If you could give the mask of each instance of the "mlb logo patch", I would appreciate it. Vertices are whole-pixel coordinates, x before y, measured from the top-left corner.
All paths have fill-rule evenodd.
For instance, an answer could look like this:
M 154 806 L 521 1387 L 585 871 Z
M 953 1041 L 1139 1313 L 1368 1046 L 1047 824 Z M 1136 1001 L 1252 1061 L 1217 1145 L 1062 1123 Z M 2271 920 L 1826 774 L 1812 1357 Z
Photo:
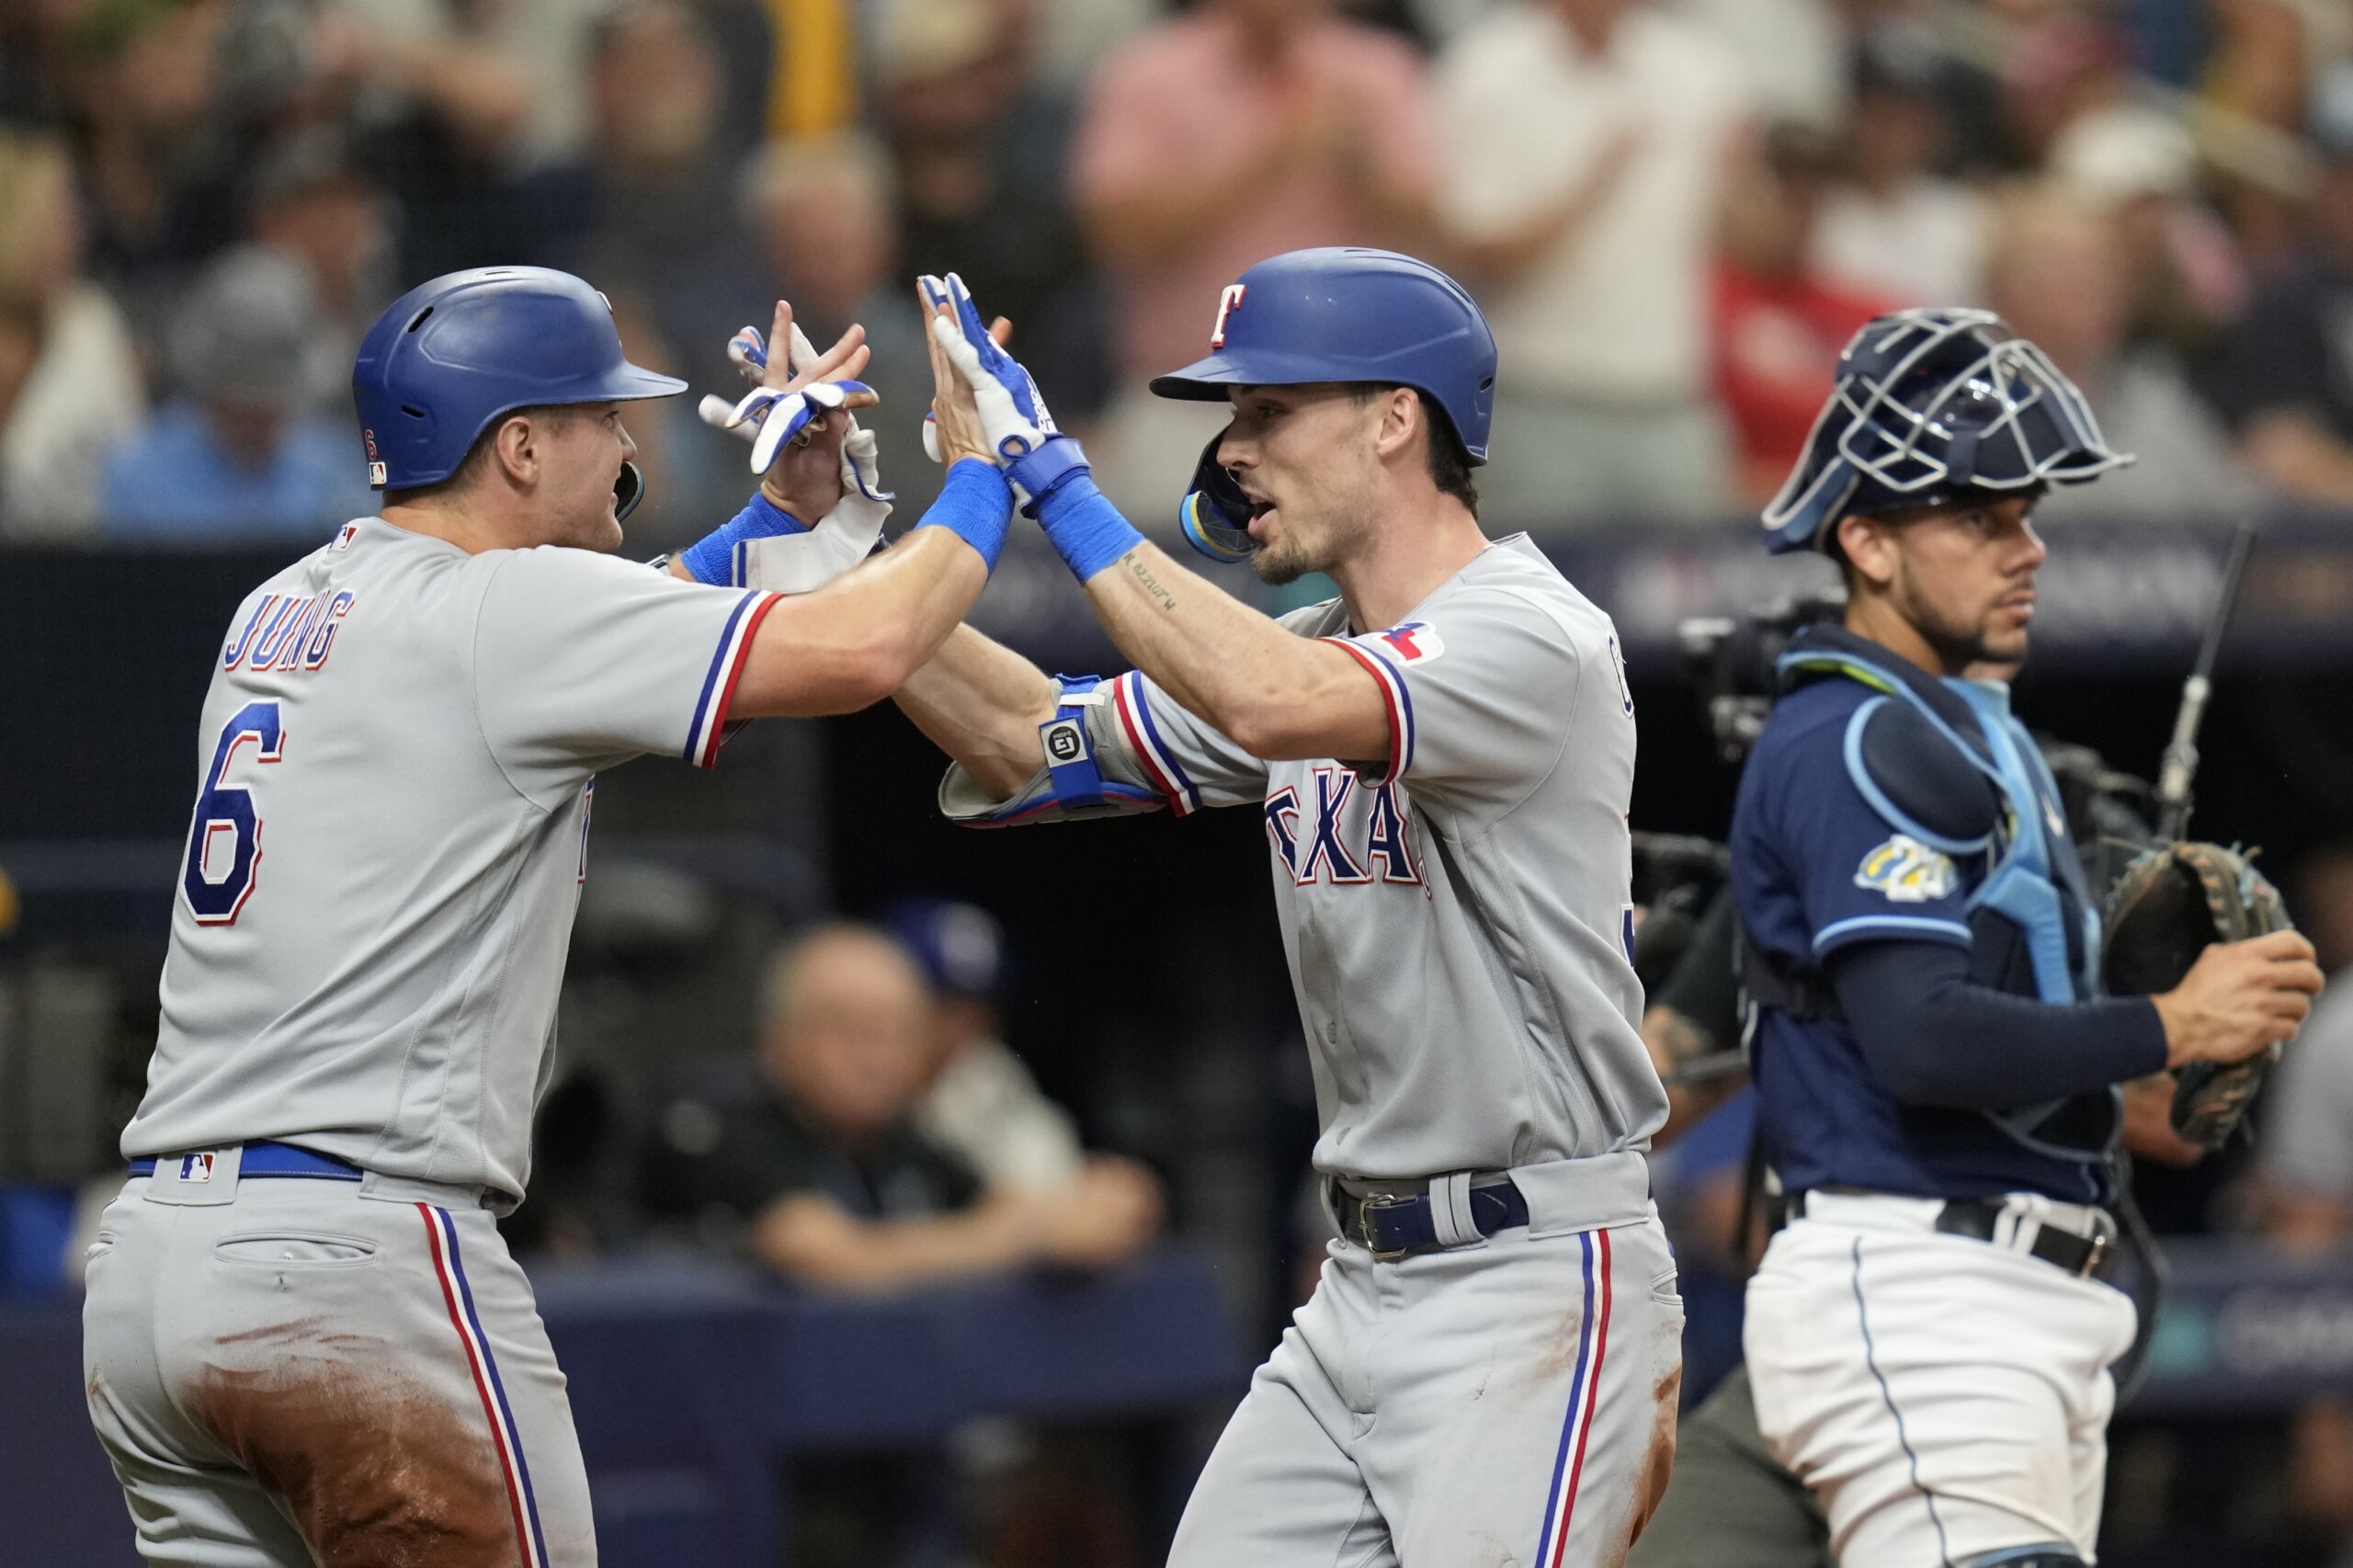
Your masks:
M 370 485 L 374 487 L 384 487 L 388 482 L 388 467 L 383 461 L 371 461 L 369 465 L 369 478 Z
M 356 539 L 358 525 L 355 523 L 346 523 L 340 529 L 329 549 L 338 551 L 347 550 Z
M 178 1179 L 184 1184 L 208 1184 L 212 1179 L 217 1157 L 217 1152 L 202 1152 L 181 1156 Z
M 1402 624 L 1378 634 L 1386 651 L 1404 662 L 1427 663 L 1443 655 L 1444 644 L 1438 633 L 1427 623 L 1411 622 Z

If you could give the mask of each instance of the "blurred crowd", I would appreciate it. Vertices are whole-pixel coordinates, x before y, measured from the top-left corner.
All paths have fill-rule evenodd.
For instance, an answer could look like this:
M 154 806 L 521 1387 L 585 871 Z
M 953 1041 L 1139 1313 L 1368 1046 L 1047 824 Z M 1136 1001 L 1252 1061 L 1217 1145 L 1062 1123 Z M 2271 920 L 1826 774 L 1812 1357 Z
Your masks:
M 786 296 L 819 340 L 856 319 L 871 333 L 886 478 L 916 507 L 937 483 L 914 437 L 929 387 L 910 278 L 956 267 L 1016 342 L 1117 499 L 1147 525 L 1167 514 L 1218 413 L 1150 398 L 1144 381 L 1198 354 L 1223 284 L 1267 254 L 1323 243 L 1389 244 L 1439 260 L 1482 300 L 1502 345 L 1494 460 L 1479 480 L 1495 521 L 1726 524 L 1768 498 L 1803 440 L 1839 346 L 1871 313 L 1913 303 L 1995 308 L 2074 376 L 2136 470 L 2052 506 L 2117 518 L 2211 517 L 2267 498 L 2353 507 L 2353 42 L 2344 7 L 2299 0 L 21 0 L 0 14 L 0 541 L 304 542 L 371 505 L 344 379 L 365 324 L 405 287 L 467 265 L 537 263 L 575 269 L 608 293 L 634 358 L 727 392 L 726 335 Z M 696 535 L 735 507 L 750 476 L 683 398 L 634 415 L 654 492 L 637 527 L 649 550 Z
M 634 1193 L 645 1214 L 686 1229 L 707 1245 L 745 1253 L 790 1278 L 830 1288 L 884 1291 L 1027 1265 L 1101 1266 L 1130 1256 L 1157 1233 L 1161 1215 L 1158 1184 L 1140 1165 L 1115 1155 L 1083 1153 L 1073 1119 L 1041 1093 L 1021 1059 L 997 1037 L 1004 936 L 993 917 L 974 905 L 926 902 L 902 907 L 889 929 L 836 920 L 786 942 L 766 964 L 751 1054 L 719 1057 L 699 1083 L 676 1086 L 646 1142 Z
M 742 1034 L 653 1010 L 642 973 L 631 1006 L 574 979 L 572 1002 L 602 1011 L 608 1027 L 568 1033 L 559 1085 L 538 1121 L 531 1199 L 505 1222 L 512 1244 L 535 1263 L 621 1252 L 654 1257 L 680 1249 L 742 1259 L 811 1290 L 870 1298 L 1033 1270 L 1063 1278 L 1128 1262 L 1160 1239 L 1165 1218 L 1162 1181 L 1141 1161 L 1085 1148 L 1076 1118 L 1049 1096 L 1003 1034 L 1017 967 L 1001 923 L 977 904 L 922 896 L 889 906 L 876 923 L 824 918 L 774 939 L 769 920 L 706 911 L 723 925 L 702 932 L 692 991 L 754 994 Z M 1128 1516 L 1114 1505 L 1120 1444 L 1082 1428 L 1000 1421 L 977 1423 L 940 1454 L 919 1448 L 805 1460 L 796 1467 L 790 1561 L 812 1568 L 1053 1561 L 1037 1542 L 1089 1542 L 1077 1560 L 1117 1567 L 1138 1559 Z M 661 945 L 659 915 L 640 906 L 625 943 Z M 611 937 L 616 904 L 590 913 L 591 947 Z

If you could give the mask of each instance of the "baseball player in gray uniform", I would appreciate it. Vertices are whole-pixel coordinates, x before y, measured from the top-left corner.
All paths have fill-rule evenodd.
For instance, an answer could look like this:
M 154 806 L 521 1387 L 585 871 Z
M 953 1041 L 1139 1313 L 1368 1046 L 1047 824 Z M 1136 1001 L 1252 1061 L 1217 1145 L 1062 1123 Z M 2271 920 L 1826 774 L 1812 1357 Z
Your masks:
M 649 752 L 713 765 L 725 724 L 749 716 L 847 710 L 884 696 L 945 637 L 984 585 L 1011 512 L 1005 481 L 985 462 L 960 463 L 938 506 L 900 545 L 828 588 L 790 599 L 759 588 L 761 545 L 874 520 L 870 437 L 849 417 L 865 354 L 854 333 L 790 377 L 781 353 L 745 406 L 767 477 L 746 512 L 664 572 L 611 557 L 639 482 L 620 405 L 684 388 L 626 362 L 606 301 L 578 278 L 534 268 L 494 268 L 437 278 L 393 304 L 362 345 L 354 388 L 384 516 L 358 521 L 251 593 L 233 620 L 205 700 L 195 757 L 199 781 L 162 984 L 162 1022 L 145 1097 L 121 1140 L 133 1173 L 91 1252 L 85 1322 L 87 1403 L 150 1562 L 199 1568 L 393 1563 L 585 1568 L 595 1560 L 589 1501 L 563 1387 L 529 1292 L 494 1223 L 524 1195 L 533 1105 L 550 1079 L 557 998 L 585 859 L 597 770 Z
M 1280 581 L 1322 569 L 1342 597 L 1271 621 L 1177 565 L 1118 517 L 956 280 L 932 280 L 935 343 L 974 388 L 971 405 L 938 408 L 945 450 L 994 452 L 1138 671 L 1108 680 L 1049 676 L 967 629 L 899 693 L 902 706 L 956 761 L 940 790 L 947 815 L 980 825 L 1235 805 L 1263 813 L 1281 929 L 1313 1062 L 1322 1130 L 1313 1157 L 1338 1226 L 1318 1287 L 1256 1378 L 1199 1480 L 1170 1560 L 1183 1568 L 1618 1564 L 1665 1484 L 1672 1459 L 1682 1312 L 1671 1256 L 1651 1204 L 1643 1150 L 1666 1105 L 1636 1029 L 1642 996 L 1629 960 L 1633 713 L 1611 623 L 1520 536 L 1490 542 L 1478 528 L 1469 468 L 1484 458 L 1495 347 L 1472 301 L 1436 268 L 1384 251 L 1311 250 L 1260 263 L 1223 293 L 1209 358 L 1154 383 L 1165 396 L 1232 399 L 1235 418 L 1208 455 L 1207 483 L 1239 483 L 1220 520 L 1188 501 L 1189 530 Z

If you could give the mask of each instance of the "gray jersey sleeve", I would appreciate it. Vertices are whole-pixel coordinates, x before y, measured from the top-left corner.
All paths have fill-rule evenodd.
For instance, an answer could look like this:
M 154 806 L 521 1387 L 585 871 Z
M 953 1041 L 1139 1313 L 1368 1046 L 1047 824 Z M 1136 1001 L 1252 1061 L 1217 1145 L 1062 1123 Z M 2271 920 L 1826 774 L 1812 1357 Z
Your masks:
M 1101 786 L 1102 804 L 1083 806 L 1067 803 L 1058 796 L 1045 734 L 1041 733 L 1039 772 L 1010 799 L 999 801 L 960 765 L 951 765 L 939 790 L 942 814 L 967 825 L 997 826 L 1136 813 L 1165 808 L 1184 816 L 1205 807 L 1259 803 L 1266 794 L 1267 767 L 1179 706 L 1139 671 L 1105 680 L 1073 701 L 1069 686 L 1062 687 L 1065 703 L 1084 723 Z
M 1104 685 L 1110 694 L 1100 728 L 1139 765 L 1145 778 L 1179 816 L 1203 808 L 1261 803 L 1267 791 L 1267 767 L 1209 724 L 1189 712 L 1141 672 L 1131 672 Z
M 503 552 L 490 566 L 475 622 L 472 664 L 476 711 L 485 743 L 518 791 L 545 803 L 578 787 L 582 775 L 646 753 L 677 755 L 704 767 L 714 767 L 728 706 L 757 626 L 775 596 L 688 583 L 644 565 L 575 549 L 542 548 Z
M 1566 619 L 1568 614 L 1508 584 L 1450 595 L 1429 619 L 1332 641 L 1355 655 L 1378 684 L 1390 716 L 1391 748 L 1377 782 L 1408 781 L 1416 799 L 1474 823 L 1498 819 L 1526 799 L 1555 767 L 1563 752 L 1583 679 L 1618 679 L 1614 673 L 1586 667 L 1599 661 Z

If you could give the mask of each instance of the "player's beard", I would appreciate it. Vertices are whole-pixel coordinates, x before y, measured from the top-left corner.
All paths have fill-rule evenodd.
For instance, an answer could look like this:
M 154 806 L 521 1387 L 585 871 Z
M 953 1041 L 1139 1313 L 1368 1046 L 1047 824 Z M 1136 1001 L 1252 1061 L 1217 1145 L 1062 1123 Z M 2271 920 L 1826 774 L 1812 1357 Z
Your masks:
M 1250 556 L 1253 570 L 1262 583 L 1274 586 L 1285 586 L 1319 567 L 1309 560 L 1305 551 L 1293 538 L 1287 537 L 1280 541 L 1265 543 Z
M 1895 598 L 1901 613 L 1948 670 L 1959 670 L 1976 664 L 2015 665 L 2025 660 L 2029 638 L 2027 627 L 2020 627 L 2015 633 L 1997 636 L 1988 629 L 1993 608 L 1984 608 L 1973 621 L 1966 622 L 1940 611 L 1918 588 L 1907 564 L 1901 569 Z M 2016 587 L 2006 585 L 2001 596 L 2006 597 Z
M 1319 484 L 1313 499 L 1277 507 L 1278 532 L 1265 540 L 1251 558 L 1253 569 L 1263 583 L 1274 586 L 1288 585 L 1312 572 L 1330 573 L 1350 555 L 1368 526 L 1361 520 L 1374 515 L 1375 496 L 1366 485 L 1333 484 L 1328 479 Z

